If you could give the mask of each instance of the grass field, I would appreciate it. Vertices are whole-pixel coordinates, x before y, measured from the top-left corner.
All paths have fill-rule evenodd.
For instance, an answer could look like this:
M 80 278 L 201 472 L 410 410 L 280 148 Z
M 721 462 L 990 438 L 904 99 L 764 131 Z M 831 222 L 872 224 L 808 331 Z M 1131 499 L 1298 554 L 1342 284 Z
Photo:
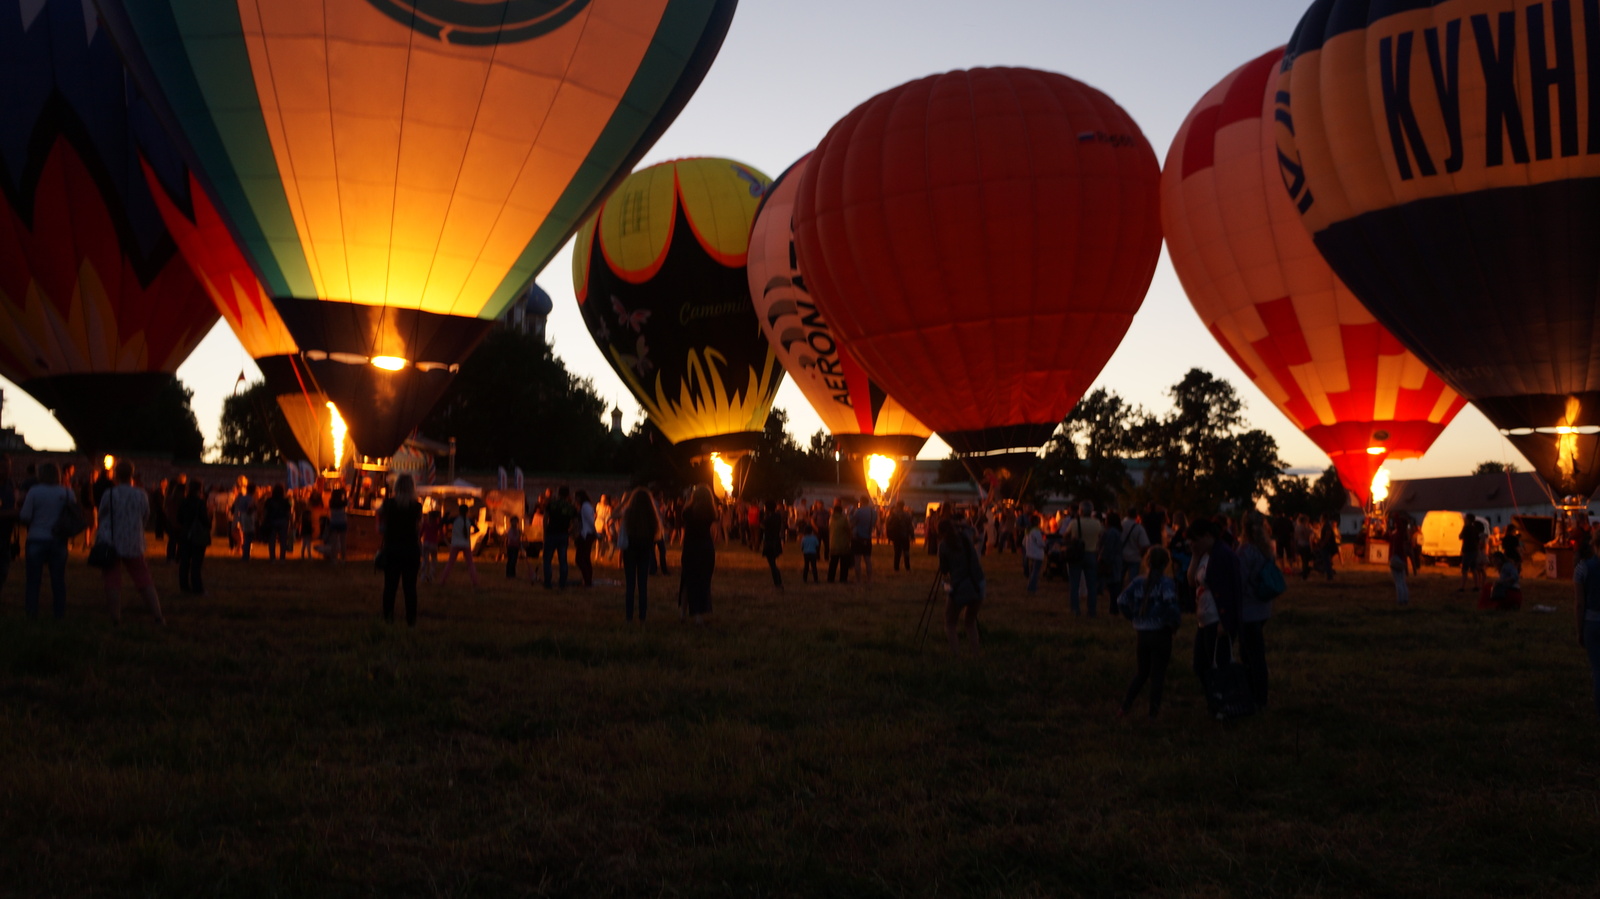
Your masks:
M 416 631 L 378 622 L 379 581 L 367 564 L 208 562 L 209 598 L 179 597 L 173 569 L 157 566 L 170 626 L 158 631 L 136 606 L 116 629 L 100 609 L 98 578 L 75 559 L 68 621 L 24 621 L 18 566 L 0 607 L 0 895 L 323 896 L 401 895 L 1054 896 L 1066 895 L 1593 896 L 1600 893 L 1600 741 L 1565 585 L 1528 580 L 1527 602 L 1558 606 L 1558 613 L 1479 614 L 1441 573 L 1423 577 L 1410 610 L 1394 609 L 1384 571 L 1343 572 L 1334 584 L 1295 582 L 1268 631 L 1275 702 L 1270 714 L 1224 726 L 1207 719 L 1188 660 L 1192 621 L 1179 634 L 1166 710 L 1155 723 L 1113 715 L 1132 667 L 1132 631 L 1124 621 L 1069 617 L 1061 583 L 1027 599 L 1013 557 L 991 560 L 982 663 L 954 660 L 935 637 L 920 651 L 910 639 L 931 573 L 883 574 L 872 590 L 798 584 L 798 555 L 785 555 L 788 592 L 774 594 L 760 559 L 737 547 L 720 555 L 712 625 L 683 625 L 671 605 L 677 578 L 659 580 L 649 623 L 624 625 L 620 586 L 546 593 L 483 566 L 486 590 L 424 588 Z

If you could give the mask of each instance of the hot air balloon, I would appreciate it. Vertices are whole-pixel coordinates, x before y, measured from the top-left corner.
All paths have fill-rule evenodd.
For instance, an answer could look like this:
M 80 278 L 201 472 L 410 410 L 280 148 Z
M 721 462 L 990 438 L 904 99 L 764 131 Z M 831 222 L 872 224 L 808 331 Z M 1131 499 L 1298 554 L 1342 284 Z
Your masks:
M 273 305 L 270 294 L 255 275 L 205 192 L 187 170 L 179 185 L 166 185 L 148 164 L 143 171 L 162 218 L 208 295 L 260 370 L 265 383 L 285 417 L 305 458 L 321 470 L 339 470 L 345 457 L 357 454 L 336 408 L 316 386 L 315 381 L 298 354 L 298 348 Z M 291 447 L 278 447 L 286 456 L 295 457 Z
M 1204 96 L 1184 121 L 1168 153 L 1162 183 L 1163 228 L 1173 266 L 1203 323 L 1241 369 L 1293 423 L 1330 456 L 1345 486 L 1367 503 L 1374 477 L 1386 460 L 1420 458 L 1466 403 L 1383 328 L 1334 274 L 1312 242 L 1279 178 L 1274 114 L 1277 72 L 1284 51 L 1279 47 L 1232 72 Z
M 260 280 L 318 386 L 336 403 L 362 452 L 386 457 L 400 446 L 498 316 L 676 116 L 711 64 L 734 11 L 735 0 L 502 0 L 498 3 L 415 0 L 140 2 L 105 0 L 100 9 L 140 80 L 149 86 Z
M 932 432 L 866 376 L 816 306 L 798 263 L 793 234 L 793 211 L 796 194 L 810 158 L 808 153 L 783 173 L 767 191 L 758 208 L 750 238 L 748 280 L 759 323 L 778 358 L 833 435 L 839 451 L 864 464 L 869 485 L 881 495 L 892 491 L 900 461 L 917 455 Z
M 1600 483 L 1600 160 L 1600 96 L 1592 79 L 1600 69 L 1600 9 L 1594 3 L 1451 0 L 1426 4 L 1392 4 L 1353 0 L 1322 0 L 1312 5 L 1293 34 L 1279 80 L 1278 134 L 1284 181 L 1320 251 L 1340 277 L 1397 339 L 1484 413 L 1559 493 L 1589 498 Z
M 0 176 L 6 225 L 0 232 L 0 370 L 53 411 L 81 449 L 120 448 L 108 413 L 147 403 L 215 324 L 215 311 L 168 235 L 141 174 L 141 164 L 181 171 L 181 159 L 133 89 L 113 43 L 78 0 L 11 1 L 0 4 Z
M 640 170 L 627 178 L 578 233 L 573 252 L 574 290 L 590 334 L 657 428 L 690 458 L 716 456 L 712 466 L 730 466 L 757 444 L 784 372 L 761 330 L 748 296 L 746 261 L 751 222 L 770 178 L 751 167 L 728 159 L 696 158 L 663 163 Z M 731 468 L 721 469 L 716 485 L 732 493 Z
M 960 453 L 990 455 L 1037 448 L 1046 441 L 1109 359 L 1140 306 L 1160 255 L 1159 163 L 1135 122 L 1105 94 L 1063 75 L 1024 69 L 1000 68 L 950 72 L 911 82 L 868 100 L 834 125 L 812 156 L 800 187 L 795 216 L 798 261 L 821 310 L 869 376 Z

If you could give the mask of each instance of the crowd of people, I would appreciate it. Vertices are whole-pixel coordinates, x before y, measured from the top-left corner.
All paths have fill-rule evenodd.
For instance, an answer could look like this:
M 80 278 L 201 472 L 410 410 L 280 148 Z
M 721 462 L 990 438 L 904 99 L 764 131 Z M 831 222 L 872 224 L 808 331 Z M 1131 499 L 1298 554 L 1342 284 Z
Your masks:
M 480 584 L 474 553 L 488 542 L 502 550 L 506 576 L 557 590 L 570 586 L 569 553 L 582 587 L 593 586 L 596 557 L 622 570 L 624 620 L 647 620 L 651 579 L 670 575 L 667 547 L 680 545 L 677 600 L 679 616 L 702 623 L 710 615 L 718 546 L 742 546 L 766 559 L 775 589 L 785 587 L 780 559 L 797 543 L 802 583 L 872 584 L 874 545 L 888 543 L 894 572 L 910 571 L 919 529 L 944 595 L 946 636 L 953 653 L 980 653 L 979 613 L 987 595 L 986 561 L 1013 553 L 1028 593 L 1037 593 L 1047 572 L 1065 580 L 1067 607 L 1073 616 L 1097 617 L 1102 592 L 1113 612 L 1129 618 L 1135 632 L 1135 671 L 1120 709 L 1126 715 L 1147 690 L 1149 715 L 1160 710 L 1175 637 L 1185 614 L 1195 617 L 1191 667 L 1210 697 L 1212 673 L 1229 666 L 1241 668 L 1252 706 L 1263 710 L 1271 697 L 1266 632 L 1285 570 L 1331 577 L 1340 542 L 1336 521 L 1270 518 L 1254 511 L 1240 517 L 1190 518 L 1152 503 L 1136 508 L 1098 510 L 1088 501 L 1047 514 L 1026 504 L 972 509 L 946 504 L 920 524 L 901 501 L 881 509 L 872 499 L 752 503 L 716 501 L 705 485 L 676 498 L 638 487 L 617 498 L 556 486 L 495 517 L 465 497 L 425 509 L 410 475 L 398 476 L 392 488 L 317 486 L 252 485 L 244 477 L 211 491 L 183 474 L 142 487 L 131 463 L 122 460 L 90 477 L 46 462 L 14 478 L 10 460 L 0 455 L 0 537 L 11 552 L 0 553 L 0 587 L 17 557 L 25 563 L 25 613 L 38 617 L 44 579 L 50 580 L 53 617 L 65 617 L 68 546 L 81 541 L 101 575 L 110 617 L 120 621 L 125 574 L 158 624 L 165 620 L 146 558 L 146 531 L 153 531 L 178 571 L 179 590 L 204 595 L 203 562 L 216 536 L 247 562 L 257 541 L 267 544 L 267 560 L 317 556 L 343 561 L 352 505 L 376 516 L 381 545 L 375 565 L 383 572 L 382 615 L 393 622 L 397 599 L 403 594 L 407 624 L 416 624 L 418 581 L 445 586 L 459 561 L 474 587 Z M 1490 608 L 1520 605 L 1521 536 L 1514 524 L 1503 533 L 1467 515 L 1461 533 L 1461 590 L 1479 590 Z M 1574 577 L 1577 641 L 1588 651 L 1600 713 L 1600 560 L 1585 521 L 1572 542 L 1580 554 Z M 1408 572 L 1421 566 L 1415 522 L 1397 511 L 1384 532 L 1399 605 L 1409 604 Z

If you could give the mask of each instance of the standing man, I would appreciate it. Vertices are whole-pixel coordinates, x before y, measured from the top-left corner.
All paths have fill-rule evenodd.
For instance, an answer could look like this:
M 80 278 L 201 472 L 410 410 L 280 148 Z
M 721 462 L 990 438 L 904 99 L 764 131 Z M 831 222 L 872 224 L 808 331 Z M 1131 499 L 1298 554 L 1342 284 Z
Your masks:
M 180 473 L 166 484 L 166 489 L 160 500 L 167 527 L 167 538 L 166 557 L 169 562 L 177 562 L 181 540 L 181 529 L 177 525 L 179 514 L 179 508 L 187 492 L 187 474 Z
M 1094 517 L 1093 502 L 1085 501 L 1079 505 L 1077 516 L 1073 517 L 1063 530 L 1069 570 L 1069 591 L 1071 611 L 1074 616 L 1080 615 L 1079 584 L 1081 579 L 1087 591 L 1088 614 L 1094 618 L 1096 613 L 1098 582 L 1098 562 L 1097 553 L 1103 529 L 1102 523 Z
M 544 545 L 542 555 L 544 585 L 548 590 L 552 585 L 552 557 L 559 556 L 559 588 L 566 589 L 568 574 L 567 551 L 571 532 L 578 512 L 570 500 L 569 488 L 563 484 L 558 490 L 556 498 L 547 506 L 544 519 Z
M 878 514 L 877 510 L 867 496 L 861 496 L 856 507 L 851 514 L 851 551 L 856 560 L 858 583 L 869 586 L 872 579 L 872 545 Z
M 897 500 L 886 522 L 886 535 L 892 546 L 894 570 L 899 572 L 902 556 L 907 571 L 911 571 L 910 560 L 910 547 L 914 532 L 913 522 L 903 500 Z

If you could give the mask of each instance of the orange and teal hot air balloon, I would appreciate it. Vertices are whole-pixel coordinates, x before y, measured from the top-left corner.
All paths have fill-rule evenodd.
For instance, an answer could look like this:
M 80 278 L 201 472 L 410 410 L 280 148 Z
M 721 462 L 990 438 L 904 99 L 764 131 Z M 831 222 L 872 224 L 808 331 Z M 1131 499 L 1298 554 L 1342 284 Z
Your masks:
M 653 165 L 629 176 L 578 234 L 573 253 L 574 284 L 584 321 L 603 353 L 663 434 L 692 458 L 718 452 L 727 460 L 756 446 L 784 372 L 762 332 L 749 298 L 746 265 L 750 225 L 770 179 L 752 167 L 728 159 L 696 158 Z
M 1278 132 L 1284 181 L 1320 251 L 1340 277 L 1396 338 L 1488 417 L 1559 494 L 1589 498 L 1600 484 L 1600 90 L 1600 5 L 1590 0 L 1435 0 L 1427 3 L 1366 0 L 1319 0 L 1311 5 L 1291 38 L 1278 83 Z
M 79 0 L 0 1 L 0 215 L 7 223 L 0 227 L 0 372 L 48 406 L 82 449 L 119 449 L 119 435 L 111 430 L 108 413 L 148 402 L 211 328 L 217 314 L 171 240 L 144 180 L 141 165 L 181 172 L 182 160 L 132 87 L 113 42 Z
M 1273 115 L 1280 47 L 1235 70 L 1201 99 L 1180 128 L 1168 153 L 1162 180 L 1163 229 L 1173 266 L 1204 325 L 1257 387 L 1332 460 L 1347 488 L 1367 502 L 1374 476 L 1385 461 L 1420 458 L 1466 403 L 1380 325 L 1331 270 L 1308 235 L 1280 179 Z
M 713 60 L 736 7 L 734 0 L 192 0 L 106 1 L 99 5 L 138 77 L 153 90 L 319 387 L 335 401 L 363 453 L 391 454 L 427 412 L 487 329 L 681 110 Z

